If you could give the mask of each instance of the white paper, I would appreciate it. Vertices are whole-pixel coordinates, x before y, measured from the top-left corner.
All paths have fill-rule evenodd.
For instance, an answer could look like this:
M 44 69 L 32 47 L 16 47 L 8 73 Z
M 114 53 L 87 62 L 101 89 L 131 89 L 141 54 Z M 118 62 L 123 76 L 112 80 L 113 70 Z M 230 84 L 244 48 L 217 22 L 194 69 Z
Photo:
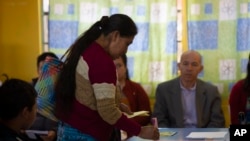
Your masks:
M 35 135 L 48 135 L 48 131 L 32 130 L 25 130 L 26 135 L 31 139 L 36 140 L 37 140 L 37 136 Z
M 24 131 L 28 134 L 31 133 L 41 135 L 48 135 L 48 131 L 34 130 L 26 130 Z
M 199 139 L 212 138 L 210 139 L 215 138 L 224 138 L 227 133 L 228 132 L 192 132 L 187 136 L 186 137 L 186 138 Z
M 135 112 L 131 115 L 126 114 L 128 113 L 124 113 L 128 118 L 132 118 L 138 116 L 149 116 L 149 111 L 137 111 L 139 112 Z

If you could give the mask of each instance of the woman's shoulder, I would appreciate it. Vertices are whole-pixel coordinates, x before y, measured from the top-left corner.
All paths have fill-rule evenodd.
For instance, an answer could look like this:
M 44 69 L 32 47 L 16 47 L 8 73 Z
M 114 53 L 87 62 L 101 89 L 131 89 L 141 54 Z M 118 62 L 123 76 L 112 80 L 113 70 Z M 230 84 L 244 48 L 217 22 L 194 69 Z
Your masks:
M 95 43 L 92 43 L 88 49 L 82 54 L 82 56 L 87 63 L 91 63 L 92 65 L 92 63 L 96 65 L 97 64 L 102 65 L 102 64 L 106 65 L 104 67 L 109 64 L 109 65 L 113 65 L 113 61 L 109 54 L 98 44 L 94 42 Z
M 141 87 L 143 86 L 139 83 L 132 80 L 127 80 L 126 82 L 127 84 L 125 85 L 136 87 Z
M 246 79 L 243 79 L 239 80 L 235 83 L 234 83 L 233 87 L 243 87 L 245 80 Z

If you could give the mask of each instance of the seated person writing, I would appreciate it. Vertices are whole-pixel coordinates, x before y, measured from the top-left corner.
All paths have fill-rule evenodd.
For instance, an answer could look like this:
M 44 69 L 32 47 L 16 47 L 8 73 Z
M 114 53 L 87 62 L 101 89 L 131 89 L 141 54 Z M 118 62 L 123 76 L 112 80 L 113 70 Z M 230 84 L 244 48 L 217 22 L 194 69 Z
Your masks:
M 21 130 L 24 130 L 29 128 L 32 124 L 35 119 L 36 115 L 37 106 L 36 102 L 36 98 L 37 94 L 34 88 L 27 82 L 17 79 L 11 79 L 5 81 L 0 88 L 0 141 L 30 141 L 30 140 L 25 134 L 21 133 Z
M 194 127 L 199 128 L 213 127 L 218 128 L 224 127 L 225 123 L 224 115 L 223 115 L 221 107 L 221 98 L 218 91 L 217 87 L 209 83 L 203 81 L 197 78 L 198 74 L 202 71 L 203 67 L 201 60 L 201 55 L 197 52 L 192 50 L 183 53 L 181 57 L 180 63 L 178 63 L 178 67 L 180 71 L 180 76 L 172 80 L 164 82 L 158 85 L 156 92 L 156 99 L 153 112 L 153 117 L 157 117 L 159 127 L 179 128 L 183 128 L 185 127 L 190 128 Z

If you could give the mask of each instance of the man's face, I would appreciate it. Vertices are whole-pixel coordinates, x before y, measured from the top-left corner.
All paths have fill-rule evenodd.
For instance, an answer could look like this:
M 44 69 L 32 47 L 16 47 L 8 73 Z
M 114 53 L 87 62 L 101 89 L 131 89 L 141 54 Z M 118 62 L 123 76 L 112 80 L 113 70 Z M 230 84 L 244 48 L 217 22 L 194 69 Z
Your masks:
M 178 67 L 181 73 L 181 77 L 182 81 L 188 82 L 192 82 L 191 83 L 196 81 L 198 74 L 202 71 L 203 67 L 201 63 L 201 60 L 200 55 L 194 52 L 190 52 L 182 55 L 180 63 L 179 62 Z

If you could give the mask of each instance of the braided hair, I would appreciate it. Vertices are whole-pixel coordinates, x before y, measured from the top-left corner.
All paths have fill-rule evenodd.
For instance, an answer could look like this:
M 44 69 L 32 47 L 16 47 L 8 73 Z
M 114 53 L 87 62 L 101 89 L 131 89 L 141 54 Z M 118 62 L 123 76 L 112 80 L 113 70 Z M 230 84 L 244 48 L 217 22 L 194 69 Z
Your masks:
M 57 112 L 62 110 L 65 114 L 71 110 L 73 101 L 75 96 L 75 90 L 76 86 L 75 79 L 75 72 L 78 62 L 79 59 L 81 55 L 90 45 L 93 42 L 97 39 L 103 34 L 105 36 L 114 31 L 119 31 L 121 37 L 129 37 L 133 36 L 137 34 L 137 28 L 135 24 L 131 18 L 126 15 L 122 14 L 115 14 L 108 17 L 109 16 L 104 16 L 98 21 L 92 25 L 92 26 L 76 39 L 76 40 L 71 46 L 68 51 L 68 52 L 63 68 L 59 77 L 58 80 L 55 90 L 56 94 L 56 110 Z

